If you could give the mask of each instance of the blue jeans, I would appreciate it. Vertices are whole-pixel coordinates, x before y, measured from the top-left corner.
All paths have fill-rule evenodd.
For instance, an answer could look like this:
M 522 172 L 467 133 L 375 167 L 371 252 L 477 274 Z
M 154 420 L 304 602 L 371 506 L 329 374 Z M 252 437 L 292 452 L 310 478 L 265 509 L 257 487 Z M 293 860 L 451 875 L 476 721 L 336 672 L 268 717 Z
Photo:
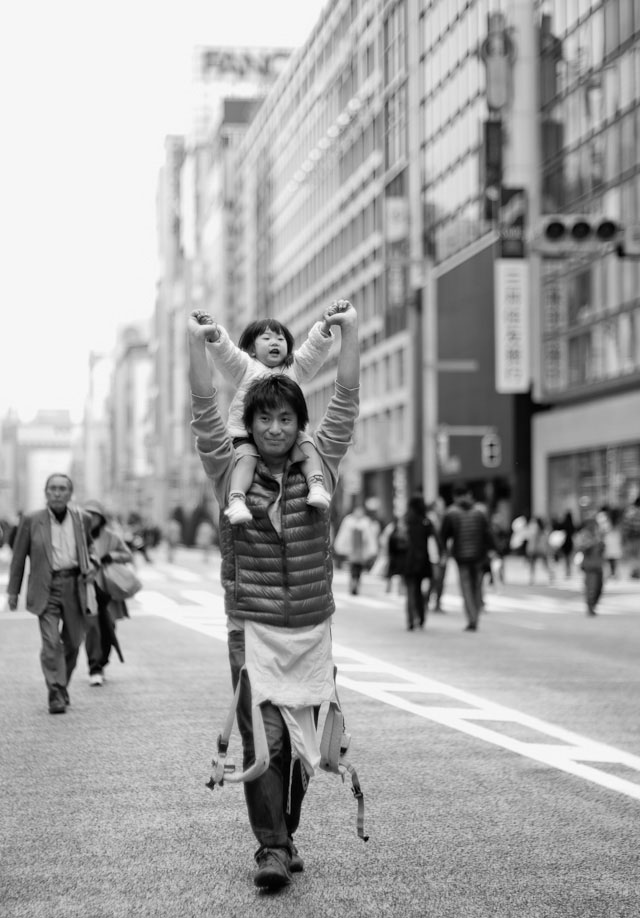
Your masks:
M 306 790 L 307 778 L 298 759 L 292 767 L 291 748 L 289 734 L 279 709 L 267 701 L 261 706 L 270 757 L 269 769 L 253 781 L 244 783 L 245 798 L 251 828 L 261 846 L 288 848 L 292 837 L 298 828 L 302 803 Z M 252 729 L 250 686 L 246 671 L 242 675 L 242 682 L 237 711 L 237 720 L 243 746 L 243 768 L 250 766 L 255 759 Z M 228 648 L 233 688 L 235 692 L 245 657 L 244 631 L 232 631 L 228 637 Z
M 457 561 L 458 566 L 460 587 L 467 619 L 470 625 L 477 625 L 482 603 L 482 583 L 484 572 L 484 561 L 471 562 Z

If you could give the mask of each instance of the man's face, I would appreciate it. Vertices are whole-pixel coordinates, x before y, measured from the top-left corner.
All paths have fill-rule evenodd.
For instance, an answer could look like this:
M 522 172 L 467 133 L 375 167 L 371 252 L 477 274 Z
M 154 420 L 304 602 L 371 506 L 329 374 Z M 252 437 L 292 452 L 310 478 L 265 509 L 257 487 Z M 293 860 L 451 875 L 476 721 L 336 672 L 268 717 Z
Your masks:
M 72 489 L 69 481 L 63 476 L 54 476 L 49 482 L 45 490 L 45 494 L 47 502 L 47 506 L 53 511 L 61 512 L 67 506 L 72 494 Z
M 290 452 L 296 440 L 298 433 L 298 423 L 296 415 L 290 404 L 285 403 L 277 408 L 260 410 L 255 413 L 251 429 L 252 436 L 259 453 L 266 462 L 282 460 Z

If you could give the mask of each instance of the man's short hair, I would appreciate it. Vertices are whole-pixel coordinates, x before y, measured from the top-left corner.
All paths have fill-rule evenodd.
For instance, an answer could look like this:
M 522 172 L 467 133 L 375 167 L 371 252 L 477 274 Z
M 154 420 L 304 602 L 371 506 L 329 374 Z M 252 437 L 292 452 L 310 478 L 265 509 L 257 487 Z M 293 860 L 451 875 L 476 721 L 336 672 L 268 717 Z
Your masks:
M 45 487 L 45 491 L 48 489 L 50 484 L 53 479 L 58 477 L 66 479 L 70 491 L 73 492 L 73 483 L 70 477 L 65 473 L 53 473 L 46 478 Z
M 452 492 L 454 499 L 457 497 L 461 497 L 465 496 L 469 494 L 470 490 L 469 486 L 463 483 L 459 482 L 453 485 Z
M 268 375 L 256 379 L 249 387 L 245 396 L 243 415 L 243 423 L 247 430 L 251 429 L 256 413 L 263 410 L 272 410 L 280 408 L 284 405 L 290 406 L 297 419 L 299 429 L 306 428 L 309 421 L 309 417 L 307 405 L 304 395 L 299 385 L 289 377 L 281 375 Z

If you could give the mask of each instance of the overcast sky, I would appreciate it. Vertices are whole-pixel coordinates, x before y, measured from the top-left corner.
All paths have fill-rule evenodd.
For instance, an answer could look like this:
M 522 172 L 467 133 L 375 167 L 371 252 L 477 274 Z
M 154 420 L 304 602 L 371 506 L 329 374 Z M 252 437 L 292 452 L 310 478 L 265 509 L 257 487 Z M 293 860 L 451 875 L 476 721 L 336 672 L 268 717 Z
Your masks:
M 0 11 L 0 117 L 2 121 L 0 163 L 0 419 L 12 406 L 26 422 L 41 408 L 69 408 L 79 420 L 86 388 L 88 350 L 111 349 L 117 324 L 152 314 L 156 279 L 155 190 L 166 134 L 188 132 L 192 49 L 196 44 L 297 47 L 305 42 L 327 0 L 112 0 L 101 4 L 90 0 L 9 0 Z

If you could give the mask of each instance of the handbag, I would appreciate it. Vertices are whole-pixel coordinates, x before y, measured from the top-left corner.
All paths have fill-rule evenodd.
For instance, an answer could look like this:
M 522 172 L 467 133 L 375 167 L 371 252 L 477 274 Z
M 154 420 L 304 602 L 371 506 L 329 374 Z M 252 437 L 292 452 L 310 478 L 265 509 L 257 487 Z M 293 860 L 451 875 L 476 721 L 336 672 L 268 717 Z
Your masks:
M 115 561 L 104 565 L 102 570 L 106 591 L 113 600 L 125 600 L 132 597 L 141 590 L 143 585 L 130 564 Z

